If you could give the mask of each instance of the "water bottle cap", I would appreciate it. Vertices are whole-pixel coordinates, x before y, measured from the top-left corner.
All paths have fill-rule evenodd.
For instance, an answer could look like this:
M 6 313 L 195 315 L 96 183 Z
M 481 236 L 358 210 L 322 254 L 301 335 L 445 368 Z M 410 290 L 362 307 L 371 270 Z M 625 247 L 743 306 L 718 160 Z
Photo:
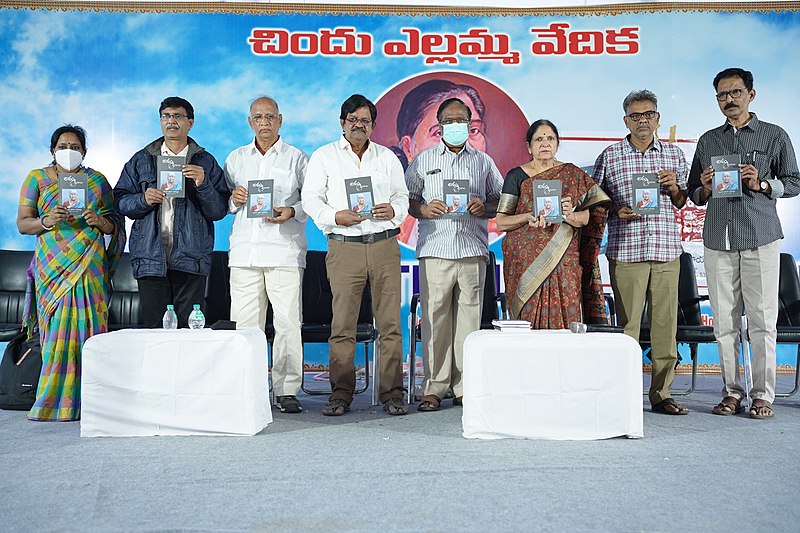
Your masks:
M 193 309 L 199 309 L 200 307 L 200 305 L 198 304 L 193 304 Z
M 170 310 L 174 310 L 174 305 L 167 305 L 167 309 Z

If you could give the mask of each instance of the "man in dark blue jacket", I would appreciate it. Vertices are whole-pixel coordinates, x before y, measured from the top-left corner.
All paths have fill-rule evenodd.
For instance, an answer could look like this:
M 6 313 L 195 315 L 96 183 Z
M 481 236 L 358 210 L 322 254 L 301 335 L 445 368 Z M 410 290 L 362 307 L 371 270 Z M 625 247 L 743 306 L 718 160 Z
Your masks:
M 134 221 L 129 240 L 132 268 L 139 287 L 142 323 L 149 328 L 159 328 L 167 304 L 174 304 L 180 327 L 186 327 L 192 304 L 200 304 L 203 308 L 206 278 L 209 272 L 214 242 L 214 222 L 226 216 L 230 192 L 221 168 L 213 156 L 187 136 L 194 122 L 193 106 L 183 98 L 169 97 L 160 104 L 159 112 L 163 136 L 136 153 L 125 166 L 114 190 L 116 210 Z M 157 160 L 159 156 L 186 157 L 182 171 L 185 181 L 185 198 L 168 197 L 157 185 Z

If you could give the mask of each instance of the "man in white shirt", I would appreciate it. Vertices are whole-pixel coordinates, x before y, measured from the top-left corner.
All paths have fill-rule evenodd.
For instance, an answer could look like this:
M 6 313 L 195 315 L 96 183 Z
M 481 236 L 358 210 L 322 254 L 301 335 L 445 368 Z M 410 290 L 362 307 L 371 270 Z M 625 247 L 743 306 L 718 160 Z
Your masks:
M 232 192 L 229 209 L 235 216 L 231 232 L 229 257 L 231 296 L 231 318 L 241 327 L 259 327 L 264 331 L 268 304 L 272 301 L 275 333 L 273 348 L 272 380 L 277 402 L 281 412 L 300 413 L 302 408 L 297 396 L 302 380 L 301 291 L 307 246 L 305 231 L 306 216 L 301 203 L 301 194 L 308 158 L 304 152 L 284 142 L 278 134 L 283 120 L 275 99 L 260 96 L 251 103 L 248 123 L 256 135 L 252 142 L 233 151 L 225 162 L 224 172 Z M 248 181 L 273 179 L 273 217 L 252 218 L 247 217 Z
M 328 236 L 327 271 L 333 294 L 333 318 L 329 343 L 331 396 L 322 413 L 327 416 L 341 416 L 350 410 L 355 386 L 355 337 L 357 320 L 364 287 L 368 281 L 371 287 L 373 312 L 380 338 L 379 398 L 390 415 L 405 415 L 408 411 L 403 402 L 402 337 L 400 326 L 400 252 L 396 236 L 408 209 L 408 193 L 403 177 L 402 165 L 392 151 L 368 140 L 374 129 L 377 112 L 373 103 L 361 95 L 355 94 L 348 98 L 341 106 L 340 121 L 343 137 L 314 151 L 310 159 L 303 194 L 303 206 L 321 230 Z M 345 179 L 371 177 L 373 204 L 371 218 L 365 218 L 349 208 Z
M 468 144 L 471 110 L 461 99 L 451 97 L 440 104 L 436 116 L 443 133 L 439 144 L 418 153 L 404 174 L 410 195 L 410 214 L 419 220 L 416 253 L 420 263 L 420 284 L 424 373 L 424 395 L 418 407 L 419 411 L 436 411 L 451 387 L 455 396 L 454 405 L 462 405 L 463 386 L 462 379 L 464 340 L 468 334 L 480 328 L 484 285 L 488 258 L 488 218 L 494 217 L 502 190 L 502 178 L 493 160 L 485 153 Z M 470 181 L 466 205 L 467 217 L 456 219 L 441 218 L 449 209 L 443 200 L 445 181 L 458 179 Z

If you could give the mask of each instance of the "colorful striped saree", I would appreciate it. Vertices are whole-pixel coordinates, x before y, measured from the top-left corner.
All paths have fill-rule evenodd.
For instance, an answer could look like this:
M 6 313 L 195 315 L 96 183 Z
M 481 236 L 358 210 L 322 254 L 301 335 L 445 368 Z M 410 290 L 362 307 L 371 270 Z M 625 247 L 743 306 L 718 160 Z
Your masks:
M 81 167 L 80 172 L 88 174 L 87 206 L 113 222 L 115 227 L 108 243 L 100 230 L 89 226 L 79 214 L 57 224 L 53 230 L 43 232 L 37 238 L 34 260 L 29 269 L 29 287 L 24 324 L 31 333 L 38 327 L 42 348 L 43 364 L 35 403 L 28 415 L 30 420 L 53 421 L 76 420 L 80 418 L 81 353 L 84 342 L 93 335 L 108 331 L 108 298 L 110 291 L 110 281 L 124 247 L 124 217 L 115 214 L 111 187 L 103 175 L 87 167 Z M 54 168 L 31 170 L 21 189 L 20 206 L 35 208 L 44 217 L 59 200 L 58 181 Z

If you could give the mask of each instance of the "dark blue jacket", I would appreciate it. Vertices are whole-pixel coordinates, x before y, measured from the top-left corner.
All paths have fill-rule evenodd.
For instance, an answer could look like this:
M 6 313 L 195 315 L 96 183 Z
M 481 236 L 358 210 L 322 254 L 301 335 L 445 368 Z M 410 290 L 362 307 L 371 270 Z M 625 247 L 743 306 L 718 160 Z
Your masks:
M 160 154 L 163 137 L 154 141 L 138 152 L 127 162 L 114 189 L 115 206 L 118 212 L 134 220 L 128 242 L 134 278 L 153 276 L 164 277 L 168 269 L 197 274 L 208 275 L 214 242 L 214 222 L 227 216 L 230 192 L 222 170 L 213 156 L 189 137 L 187 163 L 204 167 L 205 179 L 198 188 L 192 179 L 185 179 L 185 198 L 174 198 L 173 247 L 168 266 L 160 233 L 160 204 L 148 205 L 143 198 L 146 188 L 157 188 L 156 160 Z

